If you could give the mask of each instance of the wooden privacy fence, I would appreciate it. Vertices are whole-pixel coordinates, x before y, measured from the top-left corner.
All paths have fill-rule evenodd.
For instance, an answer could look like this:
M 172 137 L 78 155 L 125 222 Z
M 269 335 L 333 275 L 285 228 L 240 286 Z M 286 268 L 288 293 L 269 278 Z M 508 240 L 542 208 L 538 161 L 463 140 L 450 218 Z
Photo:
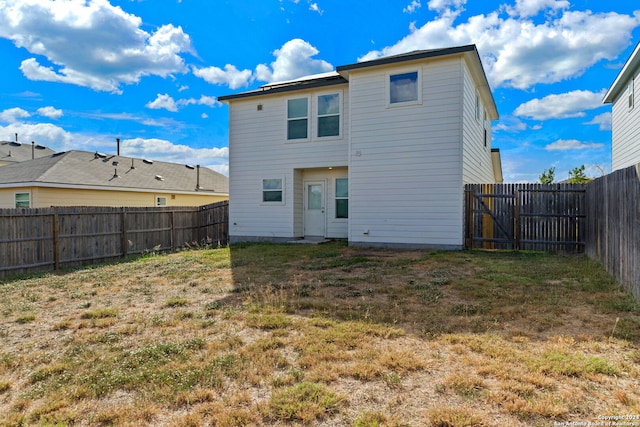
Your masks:
M 583 252 L 585 244 L 586 210 L 585 203 L 586 186 L 582 184 L 553 184 L 549 185 L 535 184 L 468 184 L 465 188 L 466 211 L 465 222 L 465 248 L 532 250 L 568 252 Z
M 197 207 L 114 208 L 108 207 L 63 207 L 24 209 L 0 209 L 0 277 L 23 272 L 63 268 L 153 251 L 174 250 L 179 247 L 190 244 L 228 244 L 228 201 Z
M 640 302 L 640 164 L 623 170 L 618 170 L 589 183 L 587 194 L 588 217 L 586 253 L 590 258 L 595 259 L 602 263 L 606 270 L 619 280 L 624 286 L 632 292 L 636 299 Z

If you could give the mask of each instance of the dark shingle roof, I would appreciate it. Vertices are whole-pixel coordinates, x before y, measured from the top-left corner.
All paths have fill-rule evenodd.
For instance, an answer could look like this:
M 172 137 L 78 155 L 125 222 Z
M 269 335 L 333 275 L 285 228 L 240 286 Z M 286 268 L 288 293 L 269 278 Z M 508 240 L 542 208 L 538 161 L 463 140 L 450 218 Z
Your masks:
M 68 151 L 18 163 L 0 167 L 0 185 L 26 183 L 35 183 L 66 186 L 99 187 L 116 189 L 147 190 L 169 192 L 213 192 L 221 194 L 228 194 L 228 177 L 205 167 L 199 168 L 199 189 L 195 190 L 198 180 L 196 167 L 182 164 L 144 160 L 135 158 L 80 151 Z
M 4 141 L 0 141 L 0 162 L 11 162 L 11 163 L 27 161 L 33 158 L 38 158 L 51 155 L 55 152 L 54 151 L 41 145 L 33 144 L 25 144 L 14 142 Z

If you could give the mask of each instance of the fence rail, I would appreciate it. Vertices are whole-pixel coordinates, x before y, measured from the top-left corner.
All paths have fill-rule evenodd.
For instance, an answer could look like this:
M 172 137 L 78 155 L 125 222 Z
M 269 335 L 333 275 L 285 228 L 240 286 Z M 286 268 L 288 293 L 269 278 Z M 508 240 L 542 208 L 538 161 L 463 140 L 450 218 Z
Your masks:
M 58 269 L 119 258 L 154 250 L 172 250 L 188 244 L 228 244 L 228 200 L 200 207 L 114 208 L 108 207 L 63 207 L 24 209 L 0 209 L 0 276 L 32 271 Z

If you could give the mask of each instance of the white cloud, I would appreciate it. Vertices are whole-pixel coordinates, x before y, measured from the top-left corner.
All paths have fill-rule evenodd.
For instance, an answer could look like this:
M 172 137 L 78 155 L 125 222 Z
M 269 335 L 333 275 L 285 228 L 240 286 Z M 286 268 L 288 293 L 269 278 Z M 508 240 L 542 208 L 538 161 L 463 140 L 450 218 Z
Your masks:
M 144 107 L 151 109 L 165 109 L 171 112 L 177 112 L 178 108 L 175 101 L 170 95 L 166 94 L 157 94 L 156 99 L 147 103 Z
M 323 10 L 321 9 L 320 8 L 317 3 L 310 3 L 309 8 L 309 10 L 319 13 L 321 15 L 323 14 Z
M 595 124 L 599 125 L 599 130 L 607 131 L 612 129 L 612 112 L 606 112 L 596 116 L 590 121 L 584 124 Z
M 169 94 L 157 94 L 156 99 L 147 103 L 144 107 L 151 109 L 165 109 L 171 112 L 177 112 L 181 108 L 190 105 L 205 105 L 211 107 L 215 107 L 219 104 L 215 97 L 202 95 L 199 99 L 193 98 L 174 100 Z
M 192 98 L 186 99 L 181 99 L 177 101 L 178 106 L 199 105 L 205 105 L 210 107 L 214 107 L 220 104 L 215 97 L 202 95 L 199 99 Z
M 121 142 L 121 154 L 127 156 L 150 159 L 169 162 L 199 165 L 211 168 L 225 174 L 228 174 L 228 158 L 229 154 L 228 147 L 216 148 L 193 148 L 185 145 L 170 143 L 172 142 L 160 139 L 151 139 L 135 138 L 133 139 L 126 139 Z
M 464 4 L 466 4 L 466 0 L 429 0 L 427 4 L 430 10 L 439 11 L 439 12 L 444 11 L 451 9 L 461 9 Z
M 523 131 L 527 129 L 527 125 L 523 122 L 515 117 L 502 117 L 499 121 L 493 128 L 494 131 L 517 132 Z
M 334 67 L 329 63 L 323 60 L 311 59 L 319 53 L 316 48 L 307 42 L 301 39 L 292 39 L 284 44 L 281 48 L 277 50 L 273 53 L 277 59 L 268 66 L 264 63 L 257 66 L 255 74 L 257 80 L 268 82 L 283 81 L 293 79 L 298 77 L 332 71 Z
M 601 143 L 585 142 L 573 139 L 569 140 L 563 140 L 561 139 L 549 144 L 545 146 L 545 150 L 552 151 L 582 150 L 587 149 L 591 149 L 600 148 L 605 145 Z
M 31 80 L 40 80 L 72 84 L 91 88 L 98 91 L 121 92 L 120 85 L 138 82 L 143 76 L 154 75 L 165 77 L 175 73 L 185 72 L 186 68 L 181 54 L 193 52 L 189 36 L 180 28 L 170 24 L 161 26 L 153 33 L 141 30 L 142 20 L 136 16 L 125 12 L 119 7 L 113 6 L 106 0 L 4 0 L 0 5 L 0 37 L 10 40 L 18 47 L 40 57 L 33 57 L 22 61 L 20 68 L 24 75 Z
M 585 116 L 585 111 L 603 107 L 602 101 L 605 91 L 598 92 L 594 92 L 583 90 L 577 90 L 566 93 L 549 95 L 543 98 L 531 100 L 522 104 L 515 109 L 514 115 L 528 118 L 536 120 L 559 119 Z
M 71 134 L 60 127 L 49 123 L 29 124 L 17 122 L 4 127 L 0 126 L 0 140 L 14 140 L 16 132 L 19 137 L 19 141 L 33 141 L 38 144 L 43 145 L 57 151 L 63 151 L 71 149 L 73 138 Z
M 507 12 L 513 16 L 519 16 L 523 18 L 532 17 L 538 15 L 541 11 L 549 9 L 553 11 L 567 9 L 570 7 L 570 2 L 566 0 L 516 0 L 516 3 L 514 7 L 507 7 Z
M 47 107 L 42 107 L 37 110 L 37 113 L 41 116 L 47 117 L 51 119 L 59 119 L 62 115 L 63 117 L 63 111 L 59 109 L 57 109 L 51 106 L 45 106 Z
M 420 0 L 412 0 L 412 2 L 404 8 L 403 7 L 403 12 L 406 13 L 411 14 L 421 7 L 421 3 Z
M 13 123 L 23 118 L 31 117 L 31 114 L 25 110 L 21 108 L 16 107 L 14 108 L 6 109 L 0 113 L 0 121 L 7 123 Z
M 512 87 L 520 89 L 527 89 L 539 83 L 554 83 L 579 76 L 588 68 L 604 59 L 613 61 L 630 43 L 634 31 L 640 24 L 640 10 L 631 15 L 615 13 L 595 13 L 589 10 L 573 11 L 564 8 L 568 5 L 561 1 L 521 1 L 515 5 L 521 15 L 537 13 L 535 21 L 530 16 L 524 17 L 507 13 L 503 7 L 487 14 L 471 16 L 464 22 L 456 23 L 463 1 L 457 0 L 431 0 L 428 8 L 439 11 L 440 15 L 421 26 L 411 26 L 409 34 L 393 45 L 367 53 L 359 59 L 366 60 L 422 49 L 438 48 L 470 44 L 477 46 L 490 82 L 493 87 Z M 550 7 L 554 8 L 551 13 L 540 15 L 544 11 L 548 11 Z
M 234 65 L 226 64 L 224 70 L 214 66 L 203 68 L 192 67 L 192 70 L 194 75 L 203 79 L 209 83 L 219 85 L 226 84 L 232 89 L 236 89 L 243 86 L 247 86 L 252 80 L 252 74 L 251 70 L 238 70 Z

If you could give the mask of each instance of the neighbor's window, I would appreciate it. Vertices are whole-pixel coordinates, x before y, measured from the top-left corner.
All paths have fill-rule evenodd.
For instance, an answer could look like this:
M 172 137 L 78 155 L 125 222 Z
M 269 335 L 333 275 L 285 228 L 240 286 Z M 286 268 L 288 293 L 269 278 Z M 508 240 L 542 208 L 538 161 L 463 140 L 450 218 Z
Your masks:
M 30 193 L 15 193 L 15 208 L 30 208 Z
M 634 78 L 632 78 L 629 83 L 628 86 L 627 90 L 628 94 L 628 101 L 629 107 L 630 109 L 634 107 Z
M 160 207 L 161 206 L 167 206 L 167 198 L 165 197 L 156 197 L 156 206 Z
M 389 76 L 389 102 L 392 104 L 416 101 L 418 101 L 418 71 L 392 75 Z
M 296 99 L 289 99 L 287 102 L 287 140 L 300 139 L 306 139 L 308 136 L 308 98 L 298 98 Z
M 283 202 L 283 179 L 262 179 L 262 202 Z
M 336 210 L 336 218 L 348 218 L 348 178 L 337 178 L 335 181 L 336 186 L 335 190 Z
M 318 105 L 317 108 L 318 123 L 318 127 L 317 131 L 318 137 L 337 136 L 340 134 L 340 97 L 338 93 L 333 94 L 321 95 L 317 98 Z

